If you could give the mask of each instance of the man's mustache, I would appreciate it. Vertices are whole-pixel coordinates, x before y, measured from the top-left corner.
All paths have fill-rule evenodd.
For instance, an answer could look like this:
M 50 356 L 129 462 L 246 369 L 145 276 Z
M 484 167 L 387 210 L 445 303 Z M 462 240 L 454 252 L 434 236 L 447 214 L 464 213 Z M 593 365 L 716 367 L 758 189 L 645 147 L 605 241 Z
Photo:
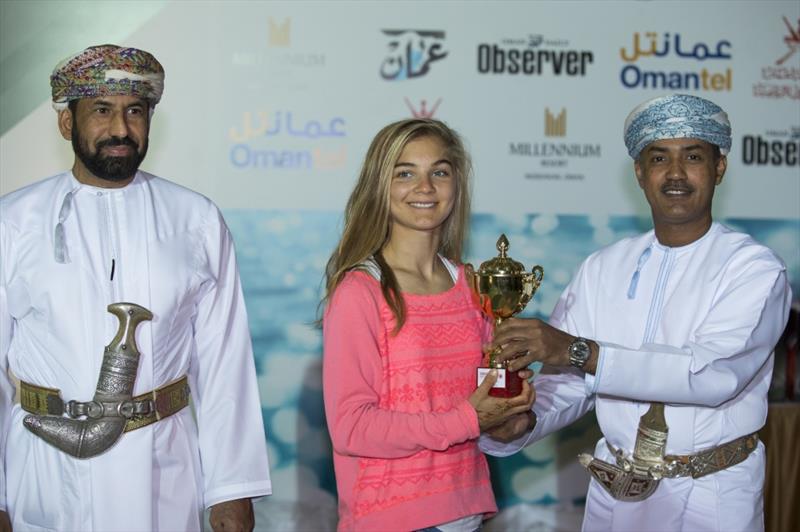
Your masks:
M 98 151 L 104 147 L 124 146 L 128 146 L 133 147 L 137 152 L 140 146 L 128 136 L 122 138 L 116 137 L 112 137 L 106 140 L 100 141 L 96 144 L 96 148 Z

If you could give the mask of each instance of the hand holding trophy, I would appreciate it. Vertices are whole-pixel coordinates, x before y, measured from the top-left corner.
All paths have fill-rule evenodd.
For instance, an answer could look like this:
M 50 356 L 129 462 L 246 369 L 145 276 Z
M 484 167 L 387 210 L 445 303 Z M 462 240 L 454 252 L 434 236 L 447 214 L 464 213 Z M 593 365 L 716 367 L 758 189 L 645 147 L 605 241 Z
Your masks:
M 481 310 L 494 321 L 495 327 L 504 320 L 522 311 L 538 289 L 543 278 L 543 267 L 535 265 L 530 273 L 526 272 L 523 265 L 507 256 L 509 245 L 508 239 L 503 233 L 497 241 L 498 256 L 481 264 L 477 273 L 470 263 L 466 265 L 467 280 Z M 493 397 L 513 397 L 521 393 L 522 383 L 516 372 L 510 372 L 502 361 L 496 360 L 496 356 L 500 351 L 500 347 L 488 352 L 487 367 L 478 368 L 478 385 L 492 368 L 498 369 L 498 379 L 490 393 Z

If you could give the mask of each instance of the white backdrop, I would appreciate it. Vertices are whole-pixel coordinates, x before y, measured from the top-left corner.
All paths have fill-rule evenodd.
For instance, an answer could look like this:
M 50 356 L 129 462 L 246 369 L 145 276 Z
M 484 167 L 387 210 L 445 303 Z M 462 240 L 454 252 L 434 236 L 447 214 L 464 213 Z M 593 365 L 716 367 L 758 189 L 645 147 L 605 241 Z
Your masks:
M 719 2 L 183 2 L 168 3 L 148 22 L 135 30 L 123 43 L 151 50 L 166 67 L 166 92 L 154 120 L 152 149 L 145 167 L 204 192 L 225 208 L 331 209 L 343 205 L 369 140 L 382 125 L 425 108 L 458 129 L 470 142 L 477 172 L 475 211 L 628 214 L 642 212 L 621 137 L 623 119 L 633 106 L 649 97 L 681 90 L 713 99 L 731 114 L 734 137 L 728 180 L 717 201 L 720 216 L 799 218 L 800 66 L 798 7 L 794 2 L 732 2 L 722 8 Z M 2 192 L 61 170 L 70 160 L 69 147 L 57 134 L 52 113 L 43 105 L 2 137 Z M 747 136 L 790 145 L 792 164 L 743 164 Z M 574 144 L 588 156 L 542 157 L 511 154 L 511 145 Z M 529 64 L 533 73 L 510 73 L 509 54 L 527 51 L 554 58 Z M 545 137 L 545 113 L 556 115 L 566 110 L 566 135 Z M 381 77 L 386 64 L 405 55 L 409 47 L 414 65 L 400 69 L 396 79 Z M 29 144 L 35 137 L 37 156 L 31 160 Z M 693 90 L 692 76 L 700 77 L 701 90 Z M 643 87 L 643 83 L 661 79 L 658 88 Z M 704 56 L 706 50 L 722 52 L 722 58 Z M 431 46 L 444 57 L 430 61 Z M 723 77 L 719 91 L 710 81 Z M 543 166 L 545 158 L 562 166 Z M 709 90 L 702 89 L 704 71 Z
M 370 139 L 385 123 L 417 114 L 445 120 L 465 137 L 475 162 L 474 215 L 469 259 L 477 263 L 494 255 L 496 234 L 507 231 L 512 241 L 512 257 L 546 267 L 545 283 L 528 313 L 545 317 L 580 260 L 602 244 L 647 227 L 648 209 L 635 182 L 622 139 L 622 124 L 629 110 L 645 99 L 677 90 L 711 98 L 730 113 L 734 134 L 727 175 L 715 198 L 715 215 L 773 246 L 787 263 L 797 295 L 800 270 L 800 4 L 794 2 L 652 1 L 634 2 L 338 2 L 149 2 L 153 15 L 120 40 L 120 27 L 109 25 L 108 36 L 35 58 L 51 66 L 81 47 L 112 40 L 151 51 L 166 68 L 165 94 L 154 115 L 149 153 L 142 168 L 205 193 L 222 207 L 235 236 L 251 322 L 275 483 L 275 495 L 259 504 L 259 529 L 312 530 L 334 527 L 335 487 L 321 405 L 319 331 L 312 327 L 323 266 L 338 237 L 341 212 Z M 492 463 L 501 514 L 490 529 L 570 530 L 579 526 L 586 479 L 573 457 L 597 436 L 591 418 L 512 459 Z M 71 166 L 71 146 L 59 136 L 50 103 L 44 99 L 0 138 L 0 192 L 5 193 Z M 124 24 L 135 4 L 91 3 L 115 24 Z M 287 363 L 300 369 L 298 383 L 278 378 L 278 368 Z M 84 26 L 102 34 L 87 15 L 74 25 L 79 34 Z M 6 111 L 17 103 L 4 98 Z M 43 7 L 29 2 L 32 14 Z

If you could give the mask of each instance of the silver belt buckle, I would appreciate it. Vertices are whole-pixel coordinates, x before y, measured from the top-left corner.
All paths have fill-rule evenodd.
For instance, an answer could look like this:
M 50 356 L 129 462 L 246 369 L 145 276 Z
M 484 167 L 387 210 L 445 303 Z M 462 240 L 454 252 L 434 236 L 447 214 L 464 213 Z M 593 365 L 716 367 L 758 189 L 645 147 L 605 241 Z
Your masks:
M 130 420 L 134 415 L 147 415 L 155 409 L 154 403 L 151 398 L 146 400 L 138 401 L 125 400 L 116 402 L 106 402 L 94 401 L 82 402 L 71 400 L 64 404 L 64 411 L 70 418 L 75 419 L 81 417 L 87 417 L 91 419 L 97 419 L 108 416 L 113 417 L 122 417 Z

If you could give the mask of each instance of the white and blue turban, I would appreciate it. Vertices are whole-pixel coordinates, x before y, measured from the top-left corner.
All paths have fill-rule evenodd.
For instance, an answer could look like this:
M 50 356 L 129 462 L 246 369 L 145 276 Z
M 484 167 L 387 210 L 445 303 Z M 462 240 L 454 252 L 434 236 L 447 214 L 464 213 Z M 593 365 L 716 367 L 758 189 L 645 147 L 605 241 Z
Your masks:
M 675 94 L 655 98 L 642 103 L 633 110 L 626 119 L 624 129 L 624 141 L 630 155 L 635 161 L 647 145 L 655 141 L 664 139 L 687 138 L 699 139 L 718 146 L 722 155 L 727 155 L 732 144 L 730 123 L 727 114 L 717 105 L 710 101 L 696 96 L 681 94 Z

